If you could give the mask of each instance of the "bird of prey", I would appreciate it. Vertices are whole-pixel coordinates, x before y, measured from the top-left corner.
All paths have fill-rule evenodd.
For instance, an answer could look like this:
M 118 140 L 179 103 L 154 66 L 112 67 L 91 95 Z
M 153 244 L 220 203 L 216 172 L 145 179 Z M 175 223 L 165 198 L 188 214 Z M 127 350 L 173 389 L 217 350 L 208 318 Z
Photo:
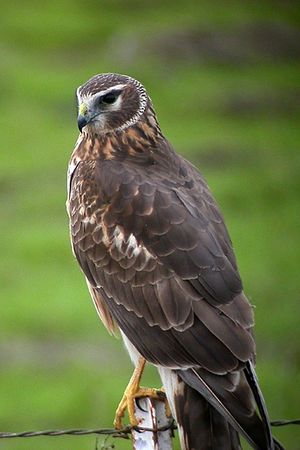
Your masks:
M 284 448 L 272 437 L 267 410 L 254 371 L 255 349 L 253 334 L 253 310 L 245 296 L 230 238 L 221 213 L 203 177 L 193 165 L 176 153 L 161 131 L 150 98 L 141 83 L 128 76 L 116 74 L 101 74 L 93 77 L 77 89 L 79 137 L 70 160 L 68 175 L 68 198 L 67 203 L 73 252 L 85 276 L 93 301 L 101 319 L 110 332 L 119 329 L 131 358 L 136 368 L 117 411 L 116 426 L 121 427 L 120 419 L 127 405 L 131 423 L 136 423 L 132 409 L 133 399 L 140 395 L 156 394 L 151 390 L 139 390 L 139 382 L 146 361 L 157 367 L 173 415 L 177 422 L 182 450 L 241 449 L 240 434 L 244 437 L 254 449 L 272 450 Z

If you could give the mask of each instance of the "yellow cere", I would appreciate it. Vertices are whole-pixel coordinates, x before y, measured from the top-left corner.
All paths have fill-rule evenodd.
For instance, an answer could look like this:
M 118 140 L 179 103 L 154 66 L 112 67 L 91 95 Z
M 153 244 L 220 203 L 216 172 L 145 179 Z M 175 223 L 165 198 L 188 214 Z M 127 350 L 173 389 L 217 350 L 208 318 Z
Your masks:
M 81 103 L 79 106 L 79 114 L 81 115 L 85 115 L 87 113 L 88 109 L 86 104 L 85 103 Z

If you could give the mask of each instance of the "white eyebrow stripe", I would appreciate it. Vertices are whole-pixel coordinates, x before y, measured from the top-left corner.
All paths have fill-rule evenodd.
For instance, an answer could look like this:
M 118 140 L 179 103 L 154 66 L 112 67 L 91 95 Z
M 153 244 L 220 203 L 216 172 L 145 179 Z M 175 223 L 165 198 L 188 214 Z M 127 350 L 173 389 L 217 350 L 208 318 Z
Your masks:
M 121 89 L 127 85 L 125 84 L 118 84 L 106 89 L 107 90 L 101 91 L 98 93 L 102 95 L 114 90 L 118 90 Z
M 119 90 L 126 86 L 125 84 L 119 84 L 102 91 L 100 91 L 90 97 L 95 98 L 97 98 L 107 94 L 116 90 Z
M 94 99 L 102 96 L 107 94 L 112 91 L 117 90 L 119 90 L 125 87 L 127 85 L 125 84 L 119 84 L 110 87 L 104 90 L 98 92 L 94 94 L 92 94 L 88 92 L 82 96 L 79 94 L 79 90 L 80 90 L 82 86 L 81 86 L 77 89 L 77 93 L 78 103 L 85 101 L 87 101 L 93 98 Z

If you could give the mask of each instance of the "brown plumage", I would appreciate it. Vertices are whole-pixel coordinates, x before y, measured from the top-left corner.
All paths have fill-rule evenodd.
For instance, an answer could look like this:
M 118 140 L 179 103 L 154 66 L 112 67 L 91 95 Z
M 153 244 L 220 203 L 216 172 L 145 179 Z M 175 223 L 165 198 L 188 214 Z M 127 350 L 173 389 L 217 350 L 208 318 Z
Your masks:
M 73 251 L 86 278 L 97 311 L 110 332 L 119 327 L 131 357 L 135 363 L 140 355 L 158 367 L 172 411 L 178 423 L 182 449 L 240 449 L 238 432 L 256 449 L 278 449 L 283 448 L 271 436 L 267 413 L 254 373 L 255 344 L 252 335 L 253 311 L 244 294 L 231 242 L 221 214 L 206 183 L 196 168 L 176 154 L 161 132 L 150 100 L 142 85 L 130 77 L 113 74 L 102 74 L 94 77 L 77 90 L 79 109 L 78 124 L 81 132 L 70 162 L 68 188 L 68 208 Z

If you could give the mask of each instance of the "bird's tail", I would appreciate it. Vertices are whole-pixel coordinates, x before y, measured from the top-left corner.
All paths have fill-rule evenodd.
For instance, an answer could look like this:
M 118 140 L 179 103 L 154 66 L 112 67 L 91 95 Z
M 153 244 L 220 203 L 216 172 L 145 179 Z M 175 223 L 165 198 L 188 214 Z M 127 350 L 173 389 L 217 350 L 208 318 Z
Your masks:
M 255 378 L 255 373 L 245 374 L 241 371 L 231 377 L 212 375 L 201 369 L 196 370 L 192 369 L 176 371 L 164 368 L 159 370 L 169 403 L 177 423 L 182 450 L 237 450 L 242 448 L 239 439 L 239 434 L 243 435 L 253 448 L 259 450 L 285 450 L 271 435 L 269 421 L 264 403 Z M 260 417 L 256 412 L 255 402 L 259 411 Z M 257 386 L 252 389 L 251 383 Z
M 169 369 L 164 369 L 159 371 L 163 382 L 167 397 L 171 407 L 173 416 L 176 420 L 182 450 L 241 450 L 239 435 L 234 429 L 222 416 L 219 412 L 206 401 L 202 395 L 181 380 L 177 374 Z
M 260 450 L 283 450 L 283 447 L 273 438 L 270 428 L 270 423 L 263 397 L 259 389 L 254 370 L 249 362 L 245 369 L 223 375 L 215 375 L 203 369 L 191 369 L 183 371 L 176 371 L 180 378 L 202 395 L 209 404 L 216 409 L 229 424 L 247 440 L 253 449 Z
M 176 397 L 176 415 L 182 449 L 187 450 L 241 450 L 239 435 L 227 421 L 196 391 L 186 384 L 183 386 L 183 395 Z

